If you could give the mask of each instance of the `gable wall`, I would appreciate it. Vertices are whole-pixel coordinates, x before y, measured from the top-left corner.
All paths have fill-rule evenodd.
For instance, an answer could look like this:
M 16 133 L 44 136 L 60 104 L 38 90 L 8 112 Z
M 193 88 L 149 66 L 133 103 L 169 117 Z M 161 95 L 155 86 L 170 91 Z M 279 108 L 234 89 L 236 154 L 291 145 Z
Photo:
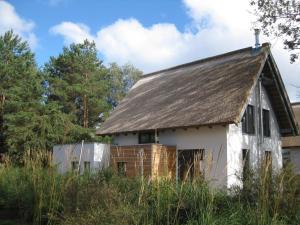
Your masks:
M 258 96 L 258 85 L 253 90 L 248 100 L 248 104 L 254 105 L 255 109 L 255 135 L 242 134 L 242 126 L 240 122 L 238 125 L 232 124 L 228 126 L 227 138 L 228 142 L 227 144 L 228 174 L 228 186 L 233 186 L 231 185 L 237 184 L 241 185 L 241 183 L 237 176 L 241 177 L 242 171 L 242 149 L 250 149 L 250 163 L 253 169 L 254 168 L 260 165 L 261 159 L 262 161 L 266 150 L 267 151 L 272 151 L 272 161 L 273 169 L 276 170 L 280 169 L 282 166 L 281 143 L 279 129 L 279 127 L 273 110 L 268 96 L 266 90 L 262 86 L 262 103 L 263 109 L 267 109 L 270 110 L 270 122 L 271 138 L 264 138 L 263 142 L 260 148 L 259 143 L 259 125 Z M 245 114 L 243 111 L 241 115 Z

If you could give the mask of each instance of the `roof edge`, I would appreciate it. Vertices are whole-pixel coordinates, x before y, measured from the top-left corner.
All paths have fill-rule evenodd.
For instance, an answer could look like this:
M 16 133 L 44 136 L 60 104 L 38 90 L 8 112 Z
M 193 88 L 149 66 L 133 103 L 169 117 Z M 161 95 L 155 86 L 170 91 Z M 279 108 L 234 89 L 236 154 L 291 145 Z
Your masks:
M 225 126 L 229 124 L 236 124 L 236 122 L 232 120 L 232 121 L 216 123 L 210 123 L 195 125 L 183 126 L 173 127 L 159 128 L 153 129 L 135 130 L 127 131 L 117 132 L 113 132 L 101 133 L 96 131 L 96 135 L 99 136 L 113 135 L 117 134 L 132 133 L 142 132 L 147 131 L 151 131 L 155 130 L 159 131 L 173 129 L 182 129 L 193 128 L 209 126 Z
M 177 65 L 175 66 L 164 69 L 163 69 L 146 74 L 142 75 L 141 78 L 141 79 L 158 74 L 164 72 L 172 71 L 173 70 L 188 66 L 200 63 L 214 59 L 220 58 L 222 57 L 231 55 L 248 50 L 256 49 L 254 48 L 250 46 L 251 47 L 248 47 L 232 51 L 216 55 L 210 57 L 204 58 L 186 63 Z M 270 43 L 266 42 L 261 45 L 260 49 L 266 47 L 270 48 Z
M 296 120 L 295 115 L 292 108 L 292 104 L 291 103 L 288 95 L 283 82 L 281 75 L 271 51 L 270 50 L 269 56 L 270 62 L 273 67 L 275 76 L 275 80 L 276 78 L 279 85 L 279 90 L 278 90 L 283 98 L 283 103 L 287 111 L 288 116 L 293 130 L 293 134 L 294 136 L 299 135 L 299 129 L 298 124 Z

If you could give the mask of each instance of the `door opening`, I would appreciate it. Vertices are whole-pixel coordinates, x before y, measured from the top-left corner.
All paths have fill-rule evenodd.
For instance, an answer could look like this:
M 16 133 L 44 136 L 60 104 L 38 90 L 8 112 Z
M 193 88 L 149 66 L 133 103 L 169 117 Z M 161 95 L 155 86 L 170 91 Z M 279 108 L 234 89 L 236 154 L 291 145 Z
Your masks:
M 200 178 L 204 176 L 203 164 L 204 156 L 204 149 L 188 149 L 186 150 L 178 150 L 178 176 L 181 181 L 192 181 L 198 178 Z

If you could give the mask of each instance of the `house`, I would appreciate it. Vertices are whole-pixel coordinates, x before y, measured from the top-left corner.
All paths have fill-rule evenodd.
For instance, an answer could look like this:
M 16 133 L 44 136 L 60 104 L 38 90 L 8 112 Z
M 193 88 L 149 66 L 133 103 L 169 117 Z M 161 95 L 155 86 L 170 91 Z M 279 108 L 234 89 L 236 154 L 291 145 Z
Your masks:
M 121 173 L 129 176 L 140 175 L 152 177 L 153 174 L 157 176 L 161 159 L 165 164 L 162 174 L 169 177 L 175 177 L 180 180 L 191 179 L 201 175 L 214 186 L 221 187 L 231 187 L 235 185 L 242 185 L 241 178 L 246 165 L 256 168 L 264 161 L 268 161 L 275 171 L 282 167 L 281 138 L 298 134 L 298 128 L 291 105 L 280 74 L 270 50 L 270 45 L 266 43 L 254 48 L 250 47 L 162 70 L 146 75 L 135 84 L 124 99 L 113 111 L 109 117 L 97 131 L 97 135 L 111 135 L 113 139 L 111 150 L 111 159 L 113 167 Z M 158 149 L 163 149 L 167 154 L 157 155 Z M 147 160 L 139 153 L 147 151 Z M 148 172 L 144 173 L 143 168 Z
M 81 173 L 97 171 L 108 167 L 110 160 L 110 149 L 109 145 L 100 143 L 80 143 L 76 144 L 72 144 L 56 145 L 53 148 L 53 153 L 52 155 L 53 159 L 53 163 L 58 166 L 58 171 L 63 174 L 69 171 L 77 171 Z
M 293 137 L 284 137 L 282 140 L 283 153 L 283 157 L 284 161 L 288 161 L 288 162 L 292 163 L 293 167 L 294 167 L 295 173 L 300 174 L 300 136 L 297 136 Z M 297 103 L 292 103 L 292 107 L 296 117 L 296 118 L 299 124 L 300 122 L 300 102 L 295 102 Z

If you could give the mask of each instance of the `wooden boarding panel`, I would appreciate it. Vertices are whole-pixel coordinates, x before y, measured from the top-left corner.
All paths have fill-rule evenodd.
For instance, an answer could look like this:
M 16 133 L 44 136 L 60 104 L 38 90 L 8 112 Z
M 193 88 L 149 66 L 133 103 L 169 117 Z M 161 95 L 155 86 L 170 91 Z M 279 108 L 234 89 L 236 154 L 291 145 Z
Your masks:
M 159 144 L 146 144 L 144 145 L 120 146 L 111 146 L 111 165 L 114 170 L 128 177 L 143 176 L 147 178 L 154 179 L 165 178 L 172 179 L 176 177 L 176 146 L 166 146 Z

